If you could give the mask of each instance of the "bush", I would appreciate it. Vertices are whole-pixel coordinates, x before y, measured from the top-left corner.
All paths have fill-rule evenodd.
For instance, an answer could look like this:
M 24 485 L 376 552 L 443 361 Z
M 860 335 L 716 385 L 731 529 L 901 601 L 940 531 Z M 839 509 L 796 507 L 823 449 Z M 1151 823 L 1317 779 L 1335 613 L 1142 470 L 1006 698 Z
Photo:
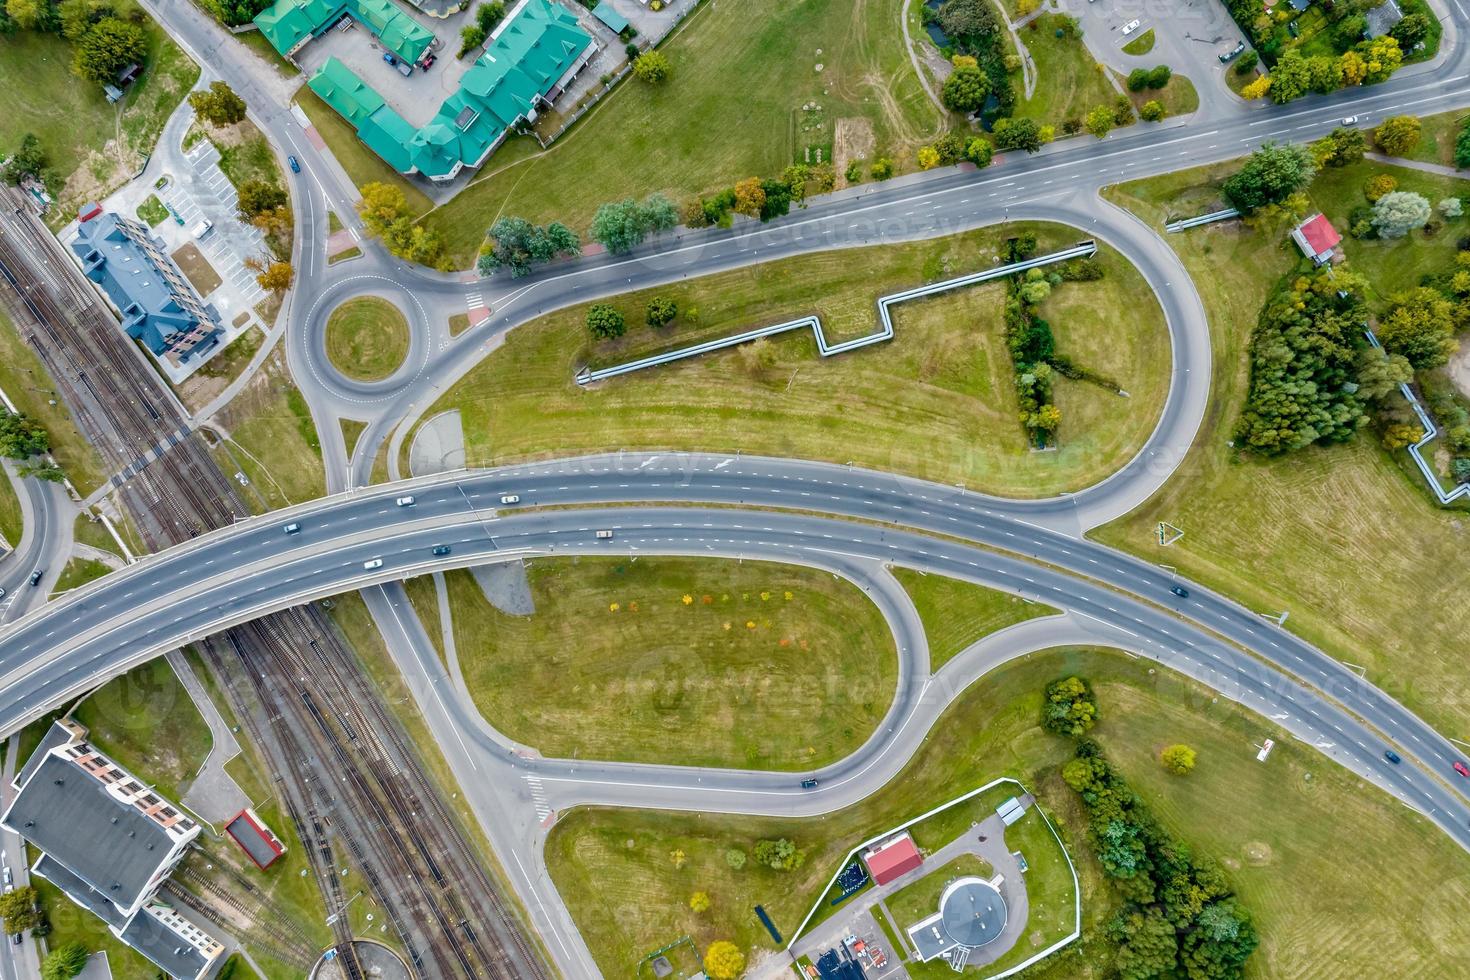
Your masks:
M 1098 707 L 1095 695 L 1085 679 L 1075 676 L 1070 676 L 1052 682 L 1046 686 L 1042 722 L 1043 728 L 1055 734 L 1074 737 L 1081 736 L 1093 727 L 1097 719 Z
M 645 319 L 648 325 L 655 328 L 662 327 L 672 322 L 677 316 L 677 304 L 671 299 L 664 296 L 655 296 L 648 302 Z
M 741 848 L 728 848 L 724 853 L 724 857 L 727 864 L 732 870 L 740 870 L 745 866 L 747 859 L 746 853 Z
M 633 62 L 633 73 L 640 79 L 651 84 L 658 84 L 668 79 L 672 71 L 672 67 L 667 57 L 660 51 L 655 50 L 644 53 Z
M 1390 174 L 1380 173 L 1369 178 L 1364 184 L 1364 195 L 1370 203 L 1375 203 L 1384 196 L 1394 191 L 1397 187 L 1397 179 Z
M 485 29 L 476 24 L 470 24 L 461 29 L 461 35 L 462 43 L 457 55 L 458 58 L 463 58 L 484 43 L 487 35 Z
M 846 180 L 849 184 L 861 182 L 863 175 L 863 169 L 862 162 L 858 160 L 854 160 L 849 162 L 844 175 Z
M 1387 118 L 1374 130 L 1374 140 L 1384 153 L 1394 156 L 1402 156 L 1414 148 L 1420 139 L 1421 123 L 1417 117 L 1408 115 Z
M 1150 87 L 1150 80 L 1151 74 L 1149 70 L 1141 67 L 1132 70 L 1129 74 L 1127 80 L 1127 86 L 1130 91 L 1138 92 Z
M 623 335 L 626 330 L 625 320 L 621 312 L 609 304 L 601 303 L 592 306 L 587 312 L 586 320 L 589 331 L 596 339 L 614 339 Z
M 875 160 L 870 170 L 871 176 L 878 181 L 885 181 L 893 176 L 894 168 L 893 160 L 883 157 Z
M 1160 752 L 1160 762 L 1164 769 L 1174 775 L 1186 775 L 1194 769 L 1196 762 L 1196 751 L 1185 744 L 1176 744 L 1167 747 Z
M 1450 197 L 1439 201 L 1438 208 L 1442 216 L 1447 219 L 1454 219 L 1462 216 L 1463 212 L 1463 205 L 1461 199 L 1457 197 Z
M 1159 89 L 1164 88 L 1168 84 L 1172 77 L 1172 69 L 1167 65 L 1161 64 L 1149 71 L 1148 76 L 1147 87 L 1151 89 Z
M 1160 102 L 1156 100 L 1151 100 L 1144 103 L 1140 110 L 1140 115 L 1143 120 L 1153 122 L 1161 120 L 1165 115 L 1164 108 Z
M 1241 55 L 1237 60 L 1233 70 L 1238 75 L 1243 76 L 1252 72 L 1256 67 L 1259 61 L 1259 54 L 1254 50 L 1248 50 Z
M 1378 198 L 1373 207 L 1373 225 L 1379 236 L 1388 239 L 1404 237 L 1412 229 L 1425 227 L 1433 214 L 1428 199 L 1417 193 L 1405 191 L 1392 191 Z

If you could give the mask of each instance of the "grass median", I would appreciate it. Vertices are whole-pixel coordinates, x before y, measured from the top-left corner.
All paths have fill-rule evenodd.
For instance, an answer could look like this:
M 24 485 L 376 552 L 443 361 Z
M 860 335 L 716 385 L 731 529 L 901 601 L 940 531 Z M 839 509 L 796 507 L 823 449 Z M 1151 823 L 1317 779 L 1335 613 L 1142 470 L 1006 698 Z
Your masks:
M 786 770 L 814 769 L 852 753 L 869 737 L 893 701 L 898 660 L 889 628 L 878 609 L 850 582 L 810 568 L 751 561 L 645 556 L 638 558 L 555 558 L 530 561 L 526 568 L 537 610 L 532 616 L 505 615 L 488 603 L 468 571 L 447 575 L 459 661 L 471 694 L 487 720 L 510 737 L 555 757 Z
M 863 465 L 1010 496 L 1044 496 L 1092 485 L 1135 456 L 1154 427 L 1167 392 L 1170 360 L 1163 315 L 1139 272 L 1111 249 L 1099 253 L 1105 277 L 1095 282 L 1062 282 L 1040 309 L 1057 334 L 1057 350 L 1123 386 L 1127 399 L 1092 383 L 1057 380 L 1055 399 L 1063 414 L 1055 451 L 1033 452 L 1017 417 L 1014 374 L 1004 337 L 1002 284 L 986 284 L 896 307 L 893 341 L 824 359 L 807 332 L 634 374 L 583 389 L 572 378 L 581 363 L 609 364 L 816 312 L 831 339 L 857 336 L 875 329 L 878 295 L 995 266 L 1006 236 L 1035 231 L 1043 251 L 1074 244 L 1084 233 L 1061 225 L 1007 225 L 928 241 L 815 253 L 606 299 L 624 314 L 630 330 L 620 341 L 592 343 L 585 324 L 587 305 L 572 306 L 520 327 L 423 414 L 426 419 L 452 407 L 461 410 L 469 465 L 493 465 L 546 456 L 621 449 L 681 449 L 761 453 Z M 674 300 L 680 313 L 671 327 L 643 326 L 647 302 L 657 294 Z
M 1001 629 L 1032 618 L 1057 613 L 1056 609 L 1043 604 L 1025 601 L 1017 596 L 958 580 L 895 566 L 892 572 L 912 598 L 922 621 L 929 644 L 931 673 L 936 672 L 947 662 L 974 642 Z

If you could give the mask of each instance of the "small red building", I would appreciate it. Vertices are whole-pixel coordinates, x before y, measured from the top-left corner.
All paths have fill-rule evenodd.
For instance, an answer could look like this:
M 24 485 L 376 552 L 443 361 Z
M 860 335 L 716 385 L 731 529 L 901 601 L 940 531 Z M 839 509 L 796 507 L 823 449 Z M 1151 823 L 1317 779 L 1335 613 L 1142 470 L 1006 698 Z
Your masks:
M 247 808 L 239 813 L 226 824 L 225 830 L 260 869 L 264 870 L 285 852 L 285 847 L 251 809 Z
M 906 832 L 881 844 L 864 855 L 864 860 L 875 883 L 881 886 L 920 866 L 924 859 L 909 834 Z
M 1335 247 L 1340 244 L 1342 238 L 1324 214 L 1318 213 L 1305 220 L 1292 231 L 1292 238 L 1304 255 L 1320 265 L 1332 260 Z

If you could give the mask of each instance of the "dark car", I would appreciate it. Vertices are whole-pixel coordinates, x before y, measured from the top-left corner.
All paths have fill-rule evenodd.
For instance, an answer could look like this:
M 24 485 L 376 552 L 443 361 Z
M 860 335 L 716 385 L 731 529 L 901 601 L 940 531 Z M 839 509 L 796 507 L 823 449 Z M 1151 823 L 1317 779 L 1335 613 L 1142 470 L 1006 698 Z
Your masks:
M 1182 587 L 1176 586 L 1171 588 L 1171 593 L 1181 598 L 1188 598 L 1190 594 L 1188 590 Z
M 20 933 L 16 933 L 12 935 L 12 944 L 18 946 L 22 944 L 23 940 L 23 935 Z
M 815 778 L 809 778 L 802 780 L 801 786 L 805 789 L 815 788 L 818 784 L 818 780 Z
M 1220 63 L 1228 63 L 1245 51 L 1245 44 L 1241 40 L 1232 50 L 1219 56 Z
M 1401 758 L 1395 751 L 1391 750 L 1385 750 L 1384 757 L 1390 762 L 1394 764 L 1401 764 Z
M 299 162 L 294 155 L 288 155 L 288 164 L 292 172 L 300 174 L 301 170 Z
M 451 546 L 447 545 L 440 545 L 432 548 L 432 554 L 436 556 L 443 556 L 451 554 Z
M 29 584 L 33 587 L 38 585 L 45 571 L 41 569 L 36 569 L 29 578 Z

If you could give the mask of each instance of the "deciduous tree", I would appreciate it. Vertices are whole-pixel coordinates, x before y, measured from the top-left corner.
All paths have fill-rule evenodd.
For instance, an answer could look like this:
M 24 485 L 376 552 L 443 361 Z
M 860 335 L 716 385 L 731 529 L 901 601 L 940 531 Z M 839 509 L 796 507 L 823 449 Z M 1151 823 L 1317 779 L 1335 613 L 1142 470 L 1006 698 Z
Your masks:
M 1433 212 L 1428 199 L 1420 194 L 1408 191 L 1393 191 L 1378 198 L 1373 207 L 1372 223 L 1381 238 L 1402 238 L 1411 230 L 1424 227 Z
M 651 84 L 661 83 L 669 78 L 672 73 L 672 66 L 668 58 L 662 51 L 651 50 L 641 54 L 633 63 L 633 72 L 640 79 Z
M 646 309 L 646 322 L 651 327 L 662 327 L 673 321 L 677 315 L 677 307 L 675 301 L 665 296 L 655 296 L 649 302 Z
M 115 18 L 108 17 L 98 21 L 76 42 L 73 61 L 73 71 L 82 77 L 100 84 L 111 84 L 128 65 L 143 62 L 146 50 L 146 38 L 140 26 Z
M 1078 676 L 1069 676 L 1049 683 L 1046 688 L 1042 722 L 1044 728 L 1055 734 L 1078 737 L 1090 730 L 1097 720 L 1098 707 L 1095 695 L 1086 680 Z
M 1421 123 L 1418 117 L 1410 115 L 1401 115 L 1387 118 L 1374 130 L 1374 141 L 1384 153 L 1394 156 L 1403 156 L 1417 145 L 1420 138 Z
M 1161 102 L 1157 100 L 1149 100 L 1140 107 L 1140 116 L 1143 120 L 1152 122 L 1161 120 L 1165 116 L 1165 111 Z
M 247 110 L 246 104 L 225 81 L 216 80 L 207 89 L 191 92 L 188 97 L 189 104 L 198 117 L 217 127 L 235 124 L 245 119 Z
M 1174 775 L 1186 775 L 1194 769 L 1196 762 L 1196 751 L 1186 744 L 1174 744 L 1163 749 L 1160 754 L 1160 762 L 1164 769 Z
M 289 289 L 293 278 L 293 267 L 289 262 L 273 261 L 257 275 L 257 281 L 261 288 L 270 292 L 279 293 L 284 292 Z
M 733 210 L 754 217 L 758 217 L 765 202 L 765 194 L 759 178 L 751 177 L 737 182 L 734 186 L 734 190 L 736 202 Z
M 1268 142 L 1252 154 L 1241 168 L 1224 182 L 1223 191 L 1229 202 L 1243 213 L 1248 213 L 1264 205 L 1280 202 L 1293 193 L 1306 187 L 1315 176 L 1316 168 L 1310 152 L 1303 146 Z
M 50 451 L 49 435 L 44 428 L 24 414 L 11 413 L 0 407 L 0 456 L 19 460 Z
M 1115 114 L 1112 108 L 1107 106 L 1098 106 L 1089 111 L 1085 118 L 1085 125 L 1089 133 L 1098 138 L 1105 137 L 1115 125 Z
M 945 106 L 953 111 L 969 114 L 978 110 L 983 106 L 989 91 L 988 77 L 977 67 L 973 68 L 967 67 L 955 69 L 944 83 L 941 92 L 941 99 Z
M 3 920 L 5 933 L 16 934 L 32 928 L 40 921 L 42 916 L 39 908 L 37 890 L 32 886 L 26 884 L 0 896 L 0 920 Z
M 1403 356 L 1415 369 L 1424 370 L 1441 366 L 1459 349 L 1454 335 L 1456 328 L 1454 304 L 1433 288 L 1422 286 L 1393 294 L 1386 314 L 1380 319 L 1376 332 L 1386 351 Z
M 614 339 L 623 335 L 627 329 L 623 314 L 610 304 L 600 303 L 592 306 L 588 311 L 586 317 L 587 326 L 591 334 L 598 339 Z
M 704 969 L 713 980 L 733 980 L 741 974 L 745 967 L 745 956 L 735 944 L 726 940 L 719 940 L 712 943 L 707 949 L 704 956 Z

